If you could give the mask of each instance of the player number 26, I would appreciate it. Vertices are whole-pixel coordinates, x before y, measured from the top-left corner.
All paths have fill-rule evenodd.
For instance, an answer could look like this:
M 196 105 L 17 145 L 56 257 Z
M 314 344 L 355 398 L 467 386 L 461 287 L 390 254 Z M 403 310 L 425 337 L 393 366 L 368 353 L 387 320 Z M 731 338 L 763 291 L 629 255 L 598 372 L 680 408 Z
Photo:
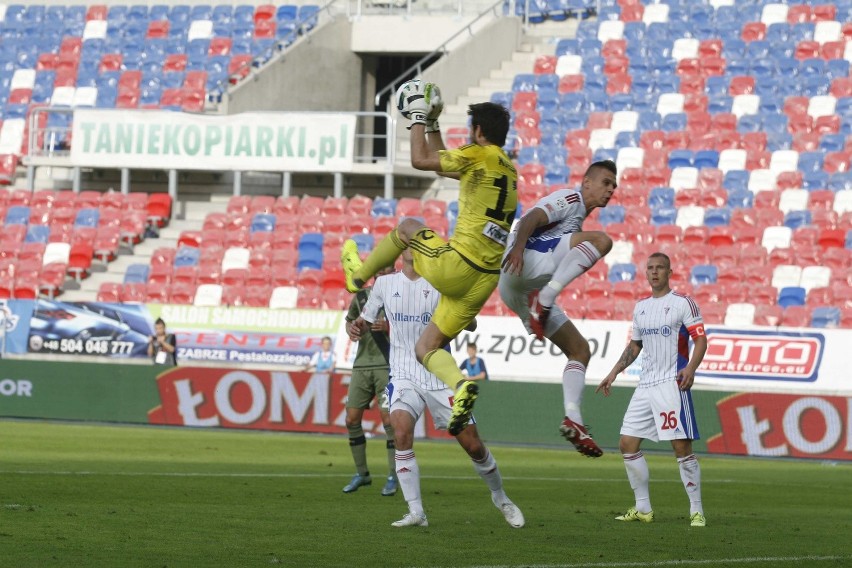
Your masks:
M 675 411 L 667 412 L 661 412 L 660 416 L 662 420 L 662 430 L 669 430 L 677 428 L 678 423 L 675 415 Z

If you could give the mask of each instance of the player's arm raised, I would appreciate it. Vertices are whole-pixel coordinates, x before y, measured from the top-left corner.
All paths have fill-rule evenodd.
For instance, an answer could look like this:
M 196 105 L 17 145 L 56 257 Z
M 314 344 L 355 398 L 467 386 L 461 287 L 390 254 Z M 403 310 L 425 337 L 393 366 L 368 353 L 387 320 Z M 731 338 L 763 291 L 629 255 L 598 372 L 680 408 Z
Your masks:
M 522 217 L 516 229 L 517 233 L 513 246 L 504 259 L 502 268 L 505 273 L 510 274 L 520 275 L 523 268 L 523 255 L 527 241 L 536 229 L 549 223 L 548 217 L 544 210 L 538 207 L 534 207 Z
M 610 388 L 617 376 L 631 365 L 639 355 L 643 346 L 642 341 L 638 340 L 631 340 L 625 349 L 618 361 L 608 375 L 599 385 L 595 391 L 596 393 L 602 390 L 605 396 L 609 396 L 610 392 Z

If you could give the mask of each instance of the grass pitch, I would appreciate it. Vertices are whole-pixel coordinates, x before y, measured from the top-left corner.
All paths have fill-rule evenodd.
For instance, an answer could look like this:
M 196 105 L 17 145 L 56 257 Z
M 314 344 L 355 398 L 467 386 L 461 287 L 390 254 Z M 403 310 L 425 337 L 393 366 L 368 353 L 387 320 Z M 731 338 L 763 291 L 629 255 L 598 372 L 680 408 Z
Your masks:
M 673 456 L 649 455 L 655 524 L 619 523 L 612 519 L 633 503 L 620 456 L 614 451 L 594 461 L 568 450 L 493 446 L 509 495 L 524 512 L 528 525 L 520 530 L 509 527 L 491 503 L 487 490 L 458 446 L 447 443 L 416 442 L 429 528 L 395 529 L 389 525 L 407 511 L 401 492 L 390 499 L 379 495 L 386 464 L 383 440 L 368 441 L 374 484 L 347 496 L 340 491 L 354 470 L 345 438 L 303 435 L 0 421 L 0 567 L 93 566 L 196 567 L 200 566 L 377 567 L 519 566 L 608 567 L 699 566 L 759 566 L 852 567 L 852 470 L 848 465 L 702 457 L 703 496 L 708 526 L 699 530 L 688 527 L 688 503 Z

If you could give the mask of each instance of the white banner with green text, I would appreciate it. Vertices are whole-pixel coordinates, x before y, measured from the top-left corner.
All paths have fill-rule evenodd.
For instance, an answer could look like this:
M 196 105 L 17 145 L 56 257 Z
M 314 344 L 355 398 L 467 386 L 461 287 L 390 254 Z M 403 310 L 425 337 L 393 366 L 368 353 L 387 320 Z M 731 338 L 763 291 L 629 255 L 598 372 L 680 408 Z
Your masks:
M 338 172 L 351 171 L 354 161 L 355 115 L 342 113 L 247 113 L 224 116 L 215 116 L 155 110 L 102 110 L 80 109 L 74 112 L 71 160 L 74 165 L 89 167 L 192 170 L 279 171 L 315 171 Z

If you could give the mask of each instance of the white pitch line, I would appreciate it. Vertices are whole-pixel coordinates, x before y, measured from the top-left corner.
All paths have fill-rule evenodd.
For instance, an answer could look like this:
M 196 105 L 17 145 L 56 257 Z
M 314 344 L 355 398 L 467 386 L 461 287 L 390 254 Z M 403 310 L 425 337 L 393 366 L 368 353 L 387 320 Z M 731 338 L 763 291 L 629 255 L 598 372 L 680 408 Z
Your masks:
M 790 557 L 754 557 L 696 560 L 664 560 L 643 562 L 639 561 L 625 562 L 602 562 L 558 564 L 537 564 L 533 565 L 523 564 L 524 568 L 644 568 L 716 565 L 721 563 L 738 564 L 782 563 L 815 562 L 826 562 L 852 559 L 852 556 L 794 556 Z M 514 568 L 513 565 L 478 565 L 470 568 Z
M 273 473 L 249 472 L 245 473 L 235 472 L 107 472 L 85 471 L 49 471 L 27 470 L 0 470 L 0 475 L 53 476 L 115 476 L 138 477 L 180 477 L 249 478 L 347 478 L 352 475 L 348 473 L 331 474 L 313 473 Z M 504 480 L 553 482 L 624 483 L 626 479 L 620 478 L 587 478 L 502 476 Z M 421 479 L 456 480 L 480 480 L 477 476 L 421 475 Z M 705 484 L 713 484 L 746 483 L 737 480 L 729 479 L 701 480 Z M 655 480 L 651 479 L 655 483 L 683 483 L 678 479 L 663 479 Z

